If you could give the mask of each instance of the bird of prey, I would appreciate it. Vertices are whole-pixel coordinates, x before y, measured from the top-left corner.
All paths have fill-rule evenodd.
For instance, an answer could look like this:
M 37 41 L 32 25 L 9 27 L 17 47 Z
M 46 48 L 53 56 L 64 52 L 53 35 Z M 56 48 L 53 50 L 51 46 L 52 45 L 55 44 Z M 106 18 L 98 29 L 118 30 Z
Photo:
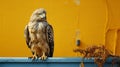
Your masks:
M 44 8 L 40 8 L 36 10 L 35 10 L 32 15 L 29 22 L 26 26 L 24 31 L 24 35 L 26 40 L 26 45 L 27 43 L 28 49 L 29 47 L 33 55 L 31 58 L 34 59 L 40 58 L 41 60 L 45 60 L 48 58 L 46 57 L 51 57 L 53 56 L 54 48 L 54 36 L 53 27 L 47 22 L 46 17 L 46 12 Z

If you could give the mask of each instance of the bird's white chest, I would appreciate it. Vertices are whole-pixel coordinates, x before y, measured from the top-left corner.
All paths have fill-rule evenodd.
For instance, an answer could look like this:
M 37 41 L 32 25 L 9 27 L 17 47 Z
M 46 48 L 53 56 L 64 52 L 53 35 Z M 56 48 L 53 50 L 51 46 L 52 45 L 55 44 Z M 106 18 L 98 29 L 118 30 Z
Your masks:
M 42 30 L 44 27 L 43 23 L 39 23 L 38 26 L 38 30 Z
M 40 32 L 44 27 L 43 23 L 32 23 L 30 24 L 29 25 L 29 31 L 31 32 L 35 32 L 39 31 Z
M 35 24 L 32 25 L 31 23 L 31 26 L 29 26 L 30 35 L 31 39 L 32 42 L 37 41 L 38 41 L 44 38 L 44 34 L 43 33 L 44 27 L 43 23 L 39 23 Z

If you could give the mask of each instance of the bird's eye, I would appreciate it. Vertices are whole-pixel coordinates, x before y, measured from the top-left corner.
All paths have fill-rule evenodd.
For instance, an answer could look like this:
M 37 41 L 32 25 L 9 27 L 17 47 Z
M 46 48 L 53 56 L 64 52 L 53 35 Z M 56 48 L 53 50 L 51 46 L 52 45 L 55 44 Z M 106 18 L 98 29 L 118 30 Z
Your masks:
M 42 13 L 38 13 L 38 15 L 42 15 Z

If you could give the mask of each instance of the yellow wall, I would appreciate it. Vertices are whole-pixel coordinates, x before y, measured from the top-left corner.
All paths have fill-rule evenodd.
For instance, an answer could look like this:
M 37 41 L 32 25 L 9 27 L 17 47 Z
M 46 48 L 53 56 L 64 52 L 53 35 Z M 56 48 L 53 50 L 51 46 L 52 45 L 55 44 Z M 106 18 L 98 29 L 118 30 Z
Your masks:
M 107 16 L 108 19 L 106 27 L 106 33 L 104 34 L 106 34 L 105 38 L 105 42 L 106 46 L 109 50 L 113 51 L 114 54 L 119 55 L 120 55 L 120 50 L 119 52 L 120 48 L 120 0 L 107 0 L 106 3 L 107 1 L 108 13 L 108 18 Z
M 94 44 L 104 44 L 106 40 L 105 37 L 105 32 L 107 27 L 106 25 L 108 21 L 108 15 L 109 13 L 107 8 L 108 8 L 106 0 L 80 0 L 80 2 L 79 4 L 79 0 L 58 0 L 60 1 L 54 0 L 1 0 L 0 5 L 0 47 L 0 56 L 31 56 L 31 53 L 27 46 L 25 42 L 24 35 L 24 28 L 25 26 L 28 22 L 32 12 L 36 9 L 42 7 L 46 9 L 47 13 L 47 19 L 50 24 L 52 24 L 53 28 L 54 28 L 55 42 L 55 49 L 54 56 L 57 57 L 70 57 L 77 56 L 76 53 L 73 52 L 73 49 L 77 46 L 75 45 L 76 35 L 76 31 L 79 31 L 80 33 L 81 34 L 77 37 L 80 38 L 81 42 L 80 48 L 84 48 L 87 46 Z M 115 15 L 114 17 L 116 17 L 116 16 L 119 12 L 117 13 L 114 11 Z M 112 22 L 111 23 L 117 19 L 115 18 L 114 18 Z M 111 7 L 112 8 L 116 7 L 117 5 Z M 117 10 L 117 8 L 116 8 L 111 10 Z M 114 5 L 114 4 L 115 3 L 110 2 L 111 5 L 111 3 Z M 118 19 L 117 22 L 119 24 L 120 24 Z M 119 0 L 114 0 L 117 1 Z M 117 17 L 118 18 L 119 18 L 119 16 Z M 111 1 L 113 0 L 109 0 Z

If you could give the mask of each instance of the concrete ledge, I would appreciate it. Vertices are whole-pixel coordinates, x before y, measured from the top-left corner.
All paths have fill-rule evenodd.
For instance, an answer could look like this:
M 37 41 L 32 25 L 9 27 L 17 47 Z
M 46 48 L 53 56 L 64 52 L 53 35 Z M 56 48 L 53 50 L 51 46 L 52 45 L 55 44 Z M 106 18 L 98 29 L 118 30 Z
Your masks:
M 74 58 L 73 57 L 69 58 L 64 58 L 58 57 L 50 58 L 50 57 L 45 61 L 39 60 L 41 59 L 37 59 L 33 61 L 31 60 L 33 59 L 29 59 L 26 57 L 0 57 L 0 67 L 80 67 L 80 63 L 82 62 L 82 58 L 76 58 L 78 57 Z M 84 66 L 87 67 L 98 67 L 94 62 L 94 58 L 90 58 L 92 59 L 84 59 Z M 104 63 L 104 67 L 112 67 L 112 59 L 114 58 L 108 58 L 105 64 Z M 116 60 L 116 64 L 115 62 L 114 67 L 119 67 L 119 60 L 120 62 L 119 58 L 117 59 Z

